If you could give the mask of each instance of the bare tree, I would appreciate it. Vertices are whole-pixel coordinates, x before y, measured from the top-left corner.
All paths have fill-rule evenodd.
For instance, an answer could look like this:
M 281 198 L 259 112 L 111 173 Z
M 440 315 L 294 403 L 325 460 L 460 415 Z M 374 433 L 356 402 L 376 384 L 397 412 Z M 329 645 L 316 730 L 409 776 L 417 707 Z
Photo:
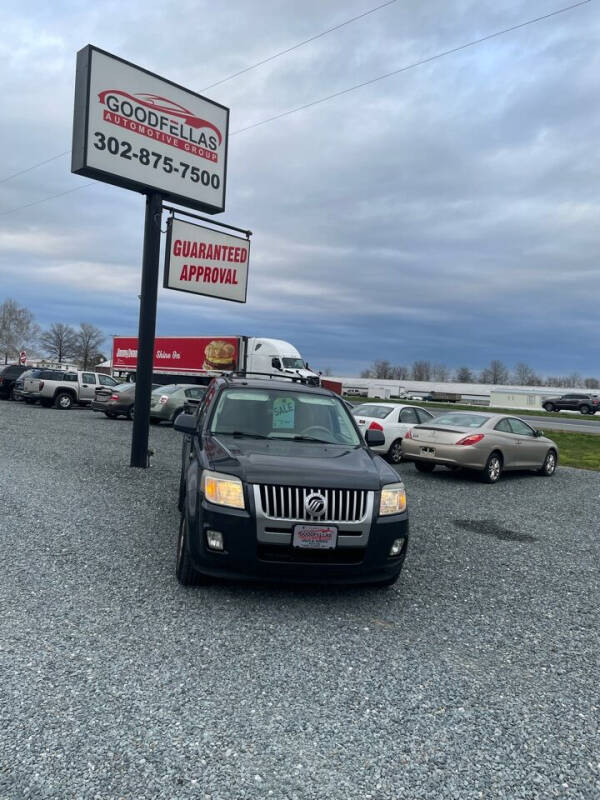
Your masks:
M 84 370 L 94 366 L 98 363 L 98 356 L 105 337 L 101 330 L 93 325 L 88 323 L 80 323 L 80 327 L 76 334 L 76 344 L 75 355 Z
M 595 378 L 586 378 L 584 381 L 585 388 L 595 390 L 600 389 L 600 381 Z
M 412 379 L 416 381 L 431 381 L 431 365 L 429 361 L 415 361 L 412 366 Z
M 471 383 L 475 382 L 475 378 L 471 370 L 467 366 L 462 366 L 457 369 L 455 375 L 455 381 L 462 383 Z
M 508 370 L 502 362 L 498 360 L 492 360 L 489 365 L 482 371 L 479 382 L 484 383 L 498 385 L 504 385 L 508 384 L 509 378 Z
M 445 382 L 449 380 L 450 373 L 448 368 L 442 363 L 438 363 L 433 365 L 432 370 L 432 376 L 434 380 L 441 382 Z
M 374 362 L 372 370 L 375 378 L 382 379 L 392 379 L 392 367 L 389 361 L 384 360 Z
M 322 375 L 326 377 L 332 376 L 333 372 L 331 367 L 325 367 L 322 372 Z
M 372 378 L 373 376 L 372 370 L 369 368 L 366 369 L 361 371 L 360 376 L 362 378 Z
M 48 331 L 44 332 L 40 337 L 40 343 L 49 356 L 54 357 L 59 363 L 66 359 L 75 357 L 78 349 L 78 336 L 75 330 L 70 326 L 63 323 L 52 323 Z
M 541 379 L 534 371 L 531 367 L 523 362 L 519 362 L 515 367 L 514 373 L 512 379 L 513 384 L 521 386 L 533 386 L 540 385 Z
M 4 364 L 8 363 L 9 358 L 18 356 L 19 352 L 32 344 L 39 333 L 39 329 L 32 314 L 27 308 L 19 306 L 15 300 L 9 298 L 0 305 L 0 351 L 4 357 Z
M 391 368 L 392 374 L 392 378 L 396 380 L 405 380 L 409 379 L 410 372 L 408 367 L 401 365 L 396 365 Z
M 584 383 L 581 375 L 575 372 L 567 376 L 567 386 L 574 387 L 583 387 Z

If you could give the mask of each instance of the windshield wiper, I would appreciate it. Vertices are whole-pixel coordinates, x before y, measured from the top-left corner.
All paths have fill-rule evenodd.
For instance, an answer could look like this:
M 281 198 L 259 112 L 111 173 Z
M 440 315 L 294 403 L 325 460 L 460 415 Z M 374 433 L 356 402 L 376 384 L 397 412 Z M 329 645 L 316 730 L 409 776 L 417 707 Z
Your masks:
M 238 431 L 214 431 L 212 435 L 228 435 L 236 437 L 241 437 L 261 439 L 266 439 L 270 437 L 260 434 L 250 432 Z
M 325 440 L 318 438 L 309 436 L 301 435 L 295 435 L 292 437 L 284 437 L 296 441 L 309 441 L 318 443 L 333 444 L 337 443 L 329 440 Z

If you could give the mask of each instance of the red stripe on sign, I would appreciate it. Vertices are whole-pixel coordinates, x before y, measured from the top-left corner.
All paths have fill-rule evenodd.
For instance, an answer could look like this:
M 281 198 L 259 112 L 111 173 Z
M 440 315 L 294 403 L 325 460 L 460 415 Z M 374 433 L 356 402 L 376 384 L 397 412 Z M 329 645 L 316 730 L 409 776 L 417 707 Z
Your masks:
M 103 115 L 103 119 L 107 122 L 147 137 L 161 143 L 165 144 L 213 162 L 217 164 L 218 160 L 217 153 L 188 141 L 148 126 L 110 111 L 104 110 Z

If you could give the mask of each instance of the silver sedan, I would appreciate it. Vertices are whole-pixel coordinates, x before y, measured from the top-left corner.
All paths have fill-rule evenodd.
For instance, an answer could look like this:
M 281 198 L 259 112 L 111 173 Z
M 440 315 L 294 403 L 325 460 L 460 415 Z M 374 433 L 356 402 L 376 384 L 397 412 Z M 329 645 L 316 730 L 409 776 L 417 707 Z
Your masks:
M 454 469 L 462 468 L 480 471 L 485 482 L 492 483 L 498 481 L 503 471 L 534 469 L 541 475 L 549 477 L 554 474 L 558 461 L 558 447 L 554 442 L 519 418 L 507 415 L 478 413 L 462 411 L 444 412 L 428 423 L 415 426 L 405 435 L 402 444 L 402 458 L 414 462 L 418 471 L 431 473 L 437 464 Z

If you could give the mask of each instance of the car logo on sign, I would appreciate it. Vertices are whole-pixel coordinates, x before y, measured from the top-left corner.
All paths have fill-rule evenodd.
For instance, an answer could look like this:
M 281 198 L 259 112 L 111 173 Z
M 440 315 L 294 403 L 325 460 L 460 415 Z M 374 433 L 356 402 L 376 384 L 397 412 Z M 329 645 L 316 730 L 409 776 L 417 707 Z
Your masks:
M 308 495 L 305 500 L 304 506 L 308 514 L 314 517 L 320 517 L 324 515 L 327 509 L 327 502 L 325 497 L 319 493 L 315 492 Z

